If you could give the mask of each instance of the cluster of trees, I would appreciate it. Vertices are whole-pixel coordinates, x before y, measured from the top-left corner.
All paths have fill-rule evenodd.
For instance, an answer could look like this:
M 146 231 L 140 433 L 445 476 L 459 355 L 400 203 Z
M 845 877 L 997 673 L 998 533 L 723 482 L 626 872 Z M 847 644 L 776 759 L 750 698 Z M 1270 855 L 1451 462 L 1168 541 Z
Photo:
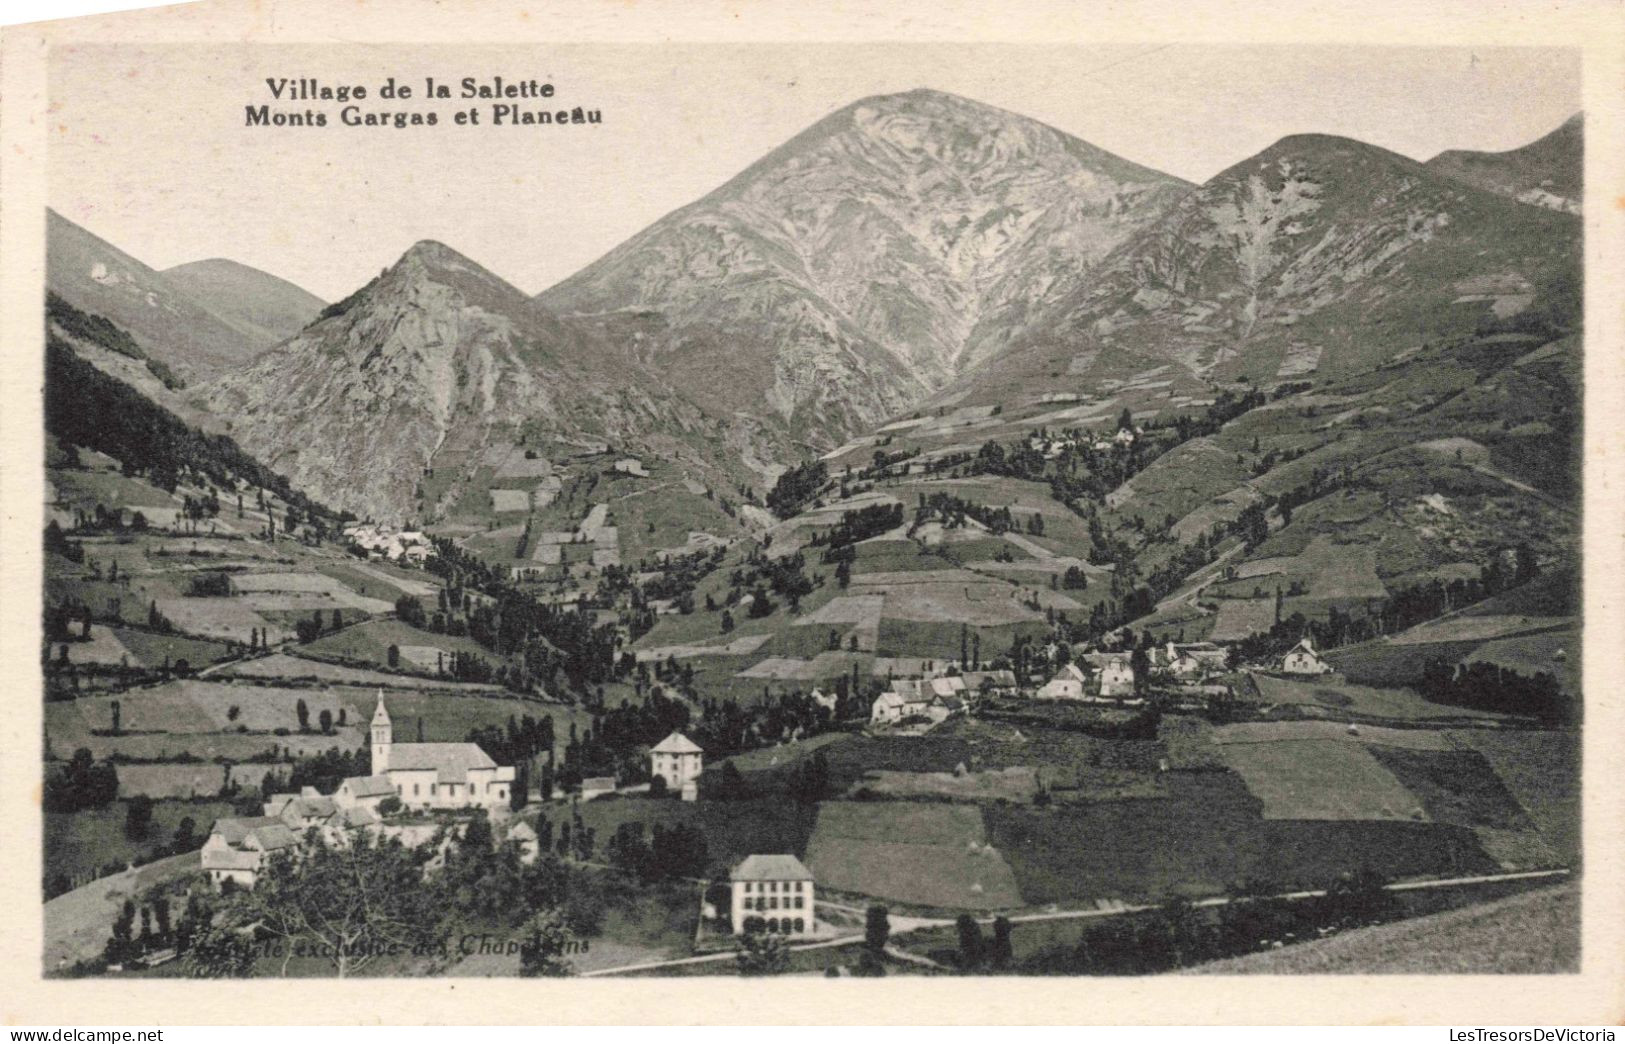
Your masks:
M 823 460 L 815 460 L 790 469 L 779 476 L 766 498 L 766 507 L 781 519 L 789 519 L 799 512 L 804 505 L 813 499 L 828 480 L 827 468 Z
M 1267 632 L 1252 635 L 1233 646 L 1238 661 L 1261 662 L 1283 654 L 1304 637 L 1311 637 L 1319 649 L 1332 649 L 1396 633 L 1531 582 L 1542 574 L 1537 561 L 1528 545 L 1498 549 L 1480 569 L 1479 578 L 1435 579 L 1416 583 L 1393 592 L 1358 615 L 1332 606 L 1324 620 L 1310 620 L 1296 612 L 1282 619 L 1280 614 L 1281 592 L 1277 592 L 1277 620 Z
M 1264 883 L 1245 886 L 1213 915 L 1197 910 L 1184 898 L 1171 899 L 1155 911 L 1139 916 L 1104 919 L 1084 930 L 1074 948 L 1041 952 L 1024 962 L 1021 970 L 1038 974 L 1105 975 L 1135 975 L 1156 974 L 1217 959 L 1251 953 L 1275 943 L 1301 941 L 1337 931 L 1380 923 L 1402 916 L 1403 910 L 1378 873 L 1365 869 L 1338 877 L 1322 896 L 1293 900 L 1270 897 L 1274 889 Z
M 329 847 L 309 836 L 298 858 L 280 852 L 269 861 L 252 891 L 230 890 L 220 897 L 194 893 L 173 933 L 155 910 L 168 898 L 151 892 L 153 930 L 134 933 L 135 903 L 119 918 L 102 965 L 115 958 L 126 962 L 154 948 L 160 940 L 174 944 L 187 974 L 196 977 L 239 977 L 258 971 L 285 974 L 300 951 L 320 955 L 340 978 L 401 957 L 413 962 L 455 960 L 462 935 L 480 931 L 520 941 L 521 975 L 571 975 L 568 956 L 583 949 L 582 938 L 601 932 L 608 892 L 618 886 L 585 869 L 568 866 L 544 849 L 532 863 L 524 863 L 516 844 L 496 845 L 489 821 L 478 816 L 459 833 L 449 826 L 423 847 L 409 848 L 397 841 L 358 833 L 342 845 Z M 438 869 L 429 863 L 438 851 L 444 856 Z M 537 832 L 553 832 L 543 821 Z
M 88 748 L 79 748 L 63 766 L 46 774 L 43 790 L 43 804 L 46 811 L 57 812 L 74 812 L 105 807 L 117 798 L 119 785 L 116 768 L 111 761 L 96 762 Z
M 1417 688 L 1424 697 L 1437 703 L 1511 714 L 1532 715 L 1552 724 L 1569 721 L 1577 717 L 1578 703 L 1564 691 L 1556 678 L 1546 672 L 1537 672 L 1531 677 L 1491 662 L 1481 661 L 1456 665 L 1441 659 L 1431 659 L 1425 666 Z
M 507 578 L 470 552 L 443 538 L 435 539 L 436 553 L 426 567 L 445 578 L 454 598 L 466 587 L 475 587 L 490 598 L 473 603 L 467 611 L 467 636 L 501 657 L 519 656 L 517 671 L 505 670 L 504 682 L 518 691 L 528 691 L 538 685 L 551 691 L 560 691 L 560 675 L 578 692 L 616 677 L 617 627 L 611 622 L 600 624 L 593 609 L 585 604 L 573 607 L 546 605 L 510 584 Z
M 644 823 L 624 822 L 606 844 L 606 857 L 611 865 L 632 875 L 645 884 L 682 878 L 696 878 L 706 874 L 709 858 L 706 839 L 698 827 L 682 823 L 669 828 L 657 823 L 653 826 L 649 840 L 645 840 Z
M 299 508 L 319 530 L 333 514 L 292 488 L 287 479 L 264 467 L 227 436 L 202 433 L 126 385 L 79 358 L 69 344 L 52 333 L 47 336 L 45 388 L 46 429 L 63 443 L 87 447 L 117 458 L 130 470 L 173 492 L 182 469 L 189 469 L 222 488 L 234 487 L 239 478 L 272 491 Z
M 290 765 L 286 774 L 275 771 L 267 772 L 262 778 L 257 794 L 251 794 L 244 798 L 240 810 L 243 814 L 257 815 L 265 799 L 276 793 L 296 792 L 309 785 L 322 794 L 332 794 L 345 778 L 371 775 L 371 748 L 364 745 L 352 752 L 334 748 L 299 759 Z
M 60 525 L 53 519 L 46 524 L 44 535 L 44 546 L 46 553 L 59 555 L 71 562 L 83 564 L 85 556 L 83 548 L 80 544 L 67 538 Z
M 822 546 L 828 548 L 824 556 L 824 561 L 831 561 L 830 552 L 878 535 L 902 525 L 904 518 L 904 511 L 901 504 L 885 504 L 881 503 L 843 512 L 840 521 L 831 529 L 814 534 L 810 541 L 813 547 Z
M 977 521 L 995 535 L 1020 529 L 1009 507 L 991 508 L 947 493 L 935 492 L 930 494 L 920 494 L 911 531 L 932 520 L 939 520 L 948 528 L 965 527 L 967 519 Z M 1043 531 L 1042 515 L 1035 513 L 1026 522 L 1026 531 L 1035 535 L 1041 535 Z
M 185 384 L 161 361 L 150 358 L 131 335 L 104 317 L 80 311 L 48 289 L 46 311 L 48 322 L 54 322 L 68 335 L 139 361 L 169 390 L 180 390 Z

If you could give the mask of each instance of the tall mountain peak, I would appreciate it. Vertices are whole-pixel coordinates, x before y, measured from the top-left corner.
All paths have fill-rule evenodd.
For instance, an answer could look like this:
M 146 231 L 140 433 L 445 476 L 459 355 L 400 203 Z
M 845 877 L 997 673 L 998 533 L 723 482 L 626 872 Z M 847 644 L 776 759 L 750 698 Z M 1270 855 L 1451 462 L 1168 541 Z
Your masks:
M 1157 217 L 1189 188 L 1176 178 L 1140 167 L 1032 119 L 940 91 L 923 89 L 856 100 L 807 128 L 701 199 L 665 217 L 538 298 L 561 315 L 654 311 L 664 321 L 660 333 L 639 345 L 639 358 L 697 379 L 687 388 L 696 399 L 725 411 L 757 411 L 817 445 L 832 446 L 875 421 L 920 400 L 968 364 L 995 351 L 1043 302 L 1070 291 L 1093 264 L 1134 231 Z M 740 377 L 724 389 L 711 376 L 722 366 Z

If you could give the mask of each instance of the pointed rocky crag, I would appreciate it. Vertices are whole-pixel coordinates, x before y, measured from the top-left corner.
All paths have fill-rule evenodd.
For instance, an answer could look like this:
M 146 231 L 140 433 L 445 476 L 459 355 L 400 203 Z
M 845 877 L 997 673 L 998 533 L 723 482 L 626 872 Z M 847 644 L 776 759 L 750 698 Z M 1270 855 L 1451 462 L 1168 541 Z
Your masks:
M 369 284 L 323 311 L 317 321 L 243 371 L 200 389 L 206 407 L 231 421 L 233 434 L 244 446 L 324 502 L 370 517 L 397 521 L 434 514 L 434 505 L 419 500 L 420 482 L 436 462 L 472 474 L 485 447 L 524 428 L 532 433 L 610 441 L 657 438 L 661 433 L 706 431 L 707 423 L 690 404 L 657 388 L 648 375 L 589 335 L 555 318 L 512 286 L 449 247 L 428 240 L 415 245 Z

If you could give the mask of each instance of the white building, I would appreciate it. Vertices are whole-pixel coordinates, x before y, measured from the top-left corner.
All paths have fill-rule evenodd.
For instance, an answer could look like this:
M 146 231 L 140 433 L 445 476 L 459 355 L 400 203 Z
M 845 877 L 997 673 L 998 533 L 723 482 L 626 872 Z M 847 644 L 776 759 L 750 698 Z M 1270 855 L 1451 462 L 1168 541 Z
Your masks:
M 297 847 L 299 838 L 280 818 L 273 816 L 225 818 L 216 820 L 209 836 L 201 850 L 201 867 L 215 886 L 220 888 L 228 880 L 241 887 L 252 889 L 267 860 L 276 853 Z
M 938 697 L 927 682 L 917 679 L 897 679 L 892 682 L 891 687 L 877 698 L 871 709 L 871 721 L 876 724 L 889 724 L 912 718 L 922 718 L 939 721 L 947 717 L 946 709 L 941 707 Z
M 816 901 L 813 875 L 795 856 L 786 854 L 751 855 L 731 871 L 731 926 L 736 935 L 745 934 L 748 920 L 759 917 L 766 931 L 795 936 L 811 934 L 815 929 Z
M 1051 680 L 1037 690 L 1035 694 L 1036 698 L 1050 700 L 1077 700 L 1083 698 L 1087 676 L 1077 664 L 1068 663 L 1059 670 Z
M 474 743 L 393 743 L 391 722 L 380 692 L 371 727 L 373 777 L 344 780 L 340 790 L 353 783 L 356 791 L 367 791 L 369 800 L 376 795 L 378 777 L 382 777 L 405 807 L 440 809 L 482 808 L 506 811 L 516 775 L 513 766 L 498 766 L 484 750 Z
M 663 777 L 669 790 L 680 791 L 687 783 L 698 780 L 703 768 L 703 749 L 680 732 L 674 732 L 651 749 L 651 777 Z
M 1128 656 L 1108 660 L 1101 669 L 1100 682 L 1100 696 L 1105 697 L 1117 697 L 1133 695 L 1135 685 L 1135 675 Z
M 1332 671 L 1332 667 L 1322 659 L 1314 649 L 1310 639 L 1305 637 L 1283 657 L 1281 669 L 1284 673 L 1296 675 L 1313 676 L 1322 675 Z

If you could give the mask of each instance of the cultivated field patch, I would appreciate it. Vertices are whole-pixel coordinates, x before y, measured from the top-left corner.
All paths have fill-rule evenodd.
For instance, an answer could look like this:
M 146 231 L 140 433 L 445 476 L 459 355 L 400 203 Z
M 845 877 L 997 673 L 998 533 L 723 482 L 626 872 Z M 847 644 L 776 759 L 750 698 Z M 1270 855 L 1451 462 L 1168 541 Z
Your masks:
M 1245 781 L 1249 790 L 1263 802 L 1264 819 L 1309 820 L 1378 820 L 1427 822 L 1427 814 L 1421 803 L 1364 746 L 1329 740 L 1305 740 L 1288 742 L 1234 743 L 1220 746 L 1226 761 Z
M 1257 633 L 1268 632 L 1275 622 L 1275 604 L 1272 598 L 1257 599 L 1224 599 L 1219 601 L 1216 617 L 1210 635 L 1212 641 L 1239 641 Z
M 1571 623 L 1569 618 L 1501 615 L 1491 616 L 1473 616 L 1461 615 L 1424 623 L 1392 636 L 1387 641 L 1393 645 L 1406 645 L 1464 641 L 1483 642 L 1512 635 L 1563 628 Z
M 126 764 L 118 766 L 119 797 L 147 796 L 156 799 L 189 799 L 213 797 L 229 784 L 239 786 L 245 793 L 259 790 L 263 779 L 269 772 L 285 770 L 286 765 L 261 763 L 236 763 L 228 766 L 209 762 L 160 764 Z M 208 829 L 207 824 L 199 824 L 200 832 Z
M 292 629 L 273 623 L 256 612 L 243 599 L 228 597 L 181 598 L 156 599 L 159 611 L 172 622 L 176 629 L 185 633 L 232 640 L 247 644 L 256 629 L 266 634 L 270 642 L 279 642 L 293 637 Z
M 1424 729 L 1397 729 L 1366 725 L 1352 725 L 1329 721 L 1281 721 L 1277 722 L 1251 722 L 1217 726 L 1212 731 L 1211 741 L 1216 744 L 1284 742 L 1307 740 L 1319 740 L 1383 746 L 1416 751 L 1452 751 L 1457 749 L 1445 731 Z
M 1258 690 L 1262 701 L 1267 704 L 1325 708 L 1329 711 L 1342 711 L 1374 717 L 1413 720 L 1481 718 L 1494 719 L 1500 716 L 1489 712 L 1431 703 L 1409 689 L 1380 688 L 1329 678 L 1301 679 L 1249 672 L 1249 676 Z
M 1578 860 L 1580 831 L 1580 735 L 1576 732 L 1568 731 L 1453 729 L 1449 736 L 1462 747 L 1480 753 L 1559 856 L 1566 861 Z
M 237 662 L 222 668 L 217 676 L 243 678 L 263 678 L 275 680 L 309 679 L 328 683 L 368 687 L 429 689 L 476 692 L 498 692 L 501 687 L 356 668 L 280 652 L 266 656 Z
M 818 818 L 807 852 L 807 863 L 822 887 L 920 905 L 956 909 L 995 909 L 1021 905 L 1021 898 L 1013 873 L 998 850 L 988 842 L 981 811 L 974 806 L 910 802 L 822 802 Z
M 1030 802 L 1038 790 L 1038 776 L 1034 769 L 1026 765 L 985 771 L 949 772 L 911 772 L 871 771 L 854 784 L 853 791 L 867 791 L 887 797 L 900 799 L 927 798 L 974 802 L 1002 800 L 1021 802 Z

